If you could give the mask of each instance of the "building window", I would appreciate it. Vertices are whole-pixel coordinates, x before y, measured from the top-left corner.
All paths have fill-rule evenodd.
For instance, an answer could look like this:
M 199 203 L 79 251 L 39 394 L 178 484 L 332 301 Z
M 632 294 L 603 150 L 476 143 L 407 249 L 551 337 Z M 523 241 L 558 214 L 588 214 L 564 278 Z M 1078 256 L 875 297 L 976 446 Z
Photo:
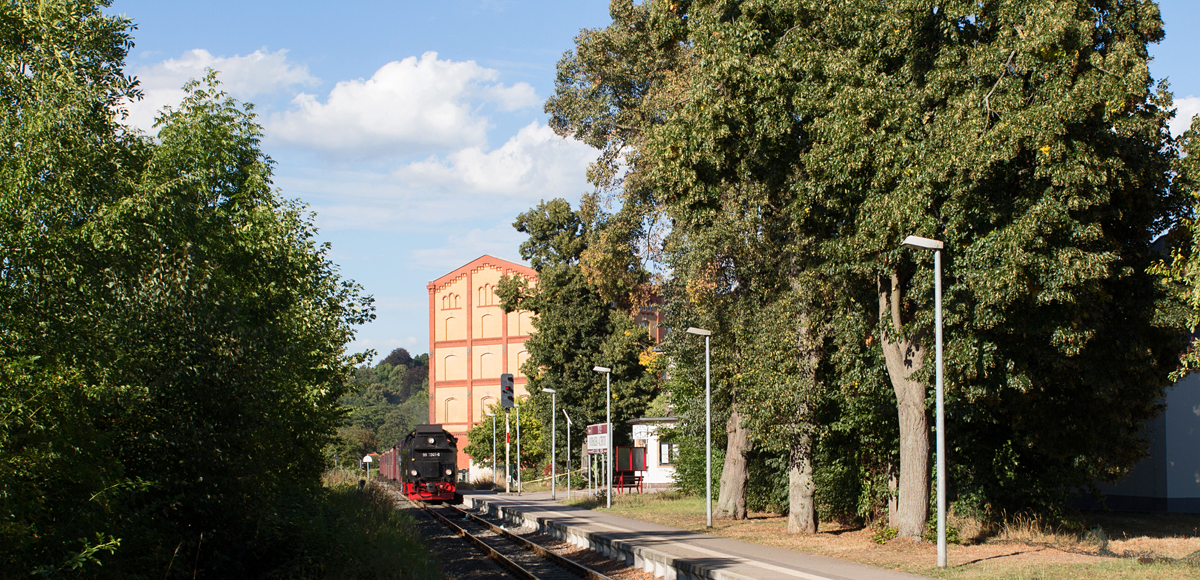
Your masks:
M 478 305 L 483 306 L 495 305 L 495 287 L 490 284 L 486 284 L 478 288 Z
M 671 465 L 678 459 L 678 444 L 670 443 L 660 443 L 659 464 L 662 465 Z
M 444 400 L 443 419 L 442 423 L 447 423 L 452 422 L 451 418 L 451 414 L 452 402 L 456 400 L 454 397 L 449 397 Z

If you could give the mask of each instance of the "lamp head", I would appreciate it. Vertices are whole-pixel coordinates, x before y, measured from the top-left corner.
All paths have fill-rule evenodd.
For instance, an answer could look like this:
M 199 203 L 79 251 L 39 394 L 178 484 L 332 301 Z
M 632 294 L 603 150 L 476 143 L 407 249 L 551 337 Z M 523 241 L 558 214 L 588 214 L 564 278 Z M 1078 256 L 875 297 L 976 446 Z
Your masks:
M 709 330 L 698 328 L 693 327 L 689 327 L 686 331 L 686 333 L 701 336 L 711 336 L 712 332 Z
M 556 390 L 551 388 L 544 388 L 543 387 L 542 392 L 549 393 L 553 394 L 556 393 Z
M 598 366 L 594 366 L 593 371 L 595 372 L 609 374 L 607 373 L 611 373 L 611 368 Z
M 910 235 L 903 240 L 902 247 L 906 247 L 915 249 L 938 250 L 943 250 L 943 242 L 938 240 L 931 239 L 918 236 Z

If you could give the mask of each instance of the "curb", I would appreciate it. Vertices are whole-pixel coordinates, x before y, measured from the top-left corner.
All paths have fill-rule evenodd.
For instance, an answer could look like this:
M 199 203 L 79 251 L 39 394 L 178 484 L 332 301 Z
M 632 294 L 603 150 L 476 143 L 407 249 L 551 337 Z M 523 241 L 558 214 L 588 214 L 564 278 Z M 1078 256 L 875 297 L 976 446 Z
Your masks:
M 529 525 L 535 527 L 539 532 L 574 546 L 591 550 L 605 557 L 624 561 L 626 565 L 667 580 L 756 580 L 751 577 L 697 563 L 684 558 L 678 558 L 654 549 L 635 545 L 623 540 L 613 538 L 605 534 L 562 524 L 546 518 L 532 516 L 473 496 L 466 496 L 463 501 L 475 509 L 481 508 L 484 512 L 515 525 Z

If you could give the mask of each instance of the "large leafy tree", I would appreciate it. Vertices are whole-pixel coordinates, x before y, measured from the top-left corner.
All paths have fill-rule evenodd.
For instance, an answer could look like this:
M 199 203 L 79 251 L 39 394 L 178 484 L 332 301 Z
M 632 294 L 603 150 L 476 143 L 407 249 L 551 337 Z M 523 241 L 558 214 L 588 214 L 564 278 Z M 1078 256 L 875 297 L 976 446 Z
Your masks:
M 248 107 L 226 98 L 212 78 L 188 86 L 184 104 L 159 116 L 157 140 L 130 132 L 117 123 L 122 101 L 137 97 L 134 82 L 122 74 L 130 22 L 101 14 L 102 1 L 9 2 L 2 7 L 0 103 L 4 108 L 0 157 L 0 281 L 0 371 L 5 374 L 0 430 L 1 548 L 8 568 L 47 574 L 105 562 L 89 574 L 139 574 L 149 569 L 171 571 L 172 554 L 185 550 L 209 574 L 254 576 L 282 564 L 288 552 L 271 545 L 292 530 L 291 509 L 314 491 L 325 462 L 320 451 L 342 418 L 337 403 L 356 358 L 342 352 L 355 326 L 372 317 L 370 303 L 353 283 L 339 279 L 301 206 L 280 199 L 270 186 L 270 161 L 259 148 L 260 129 Z
M 472 457 L 476 464 L 490 469 L 494 461 L 497 471 L 494 483 L 502 487 L 505 474 L 506 452 L 511 466 L 516 467 L 518 463 L 518 422 L 520 433 L 520 469 L 527 470 L 546 465 L 549 457 L 549 421 L 538 414 L 528 398 L 520 397 L 513 408 L 505 409 L 498 404 L 490 405 L 485 411 L 484 419 L 472 426 L 465 441 L 458 441 L 465 453 Z M 518 474 L 510 470 L 514 487 Z M 506 450 L 506 427 L 509 431 L 509 444 Z M 496 416 L 494 425 L 491 417 L 487 417 L 485 413 L 492 413 Z
M 900 429 L 899 498 L 892 520 L 905 536 L 919 536 L 925 526 L 930 486 L 927 395 L 932 293 L 929 258 L 898 249 L 900 239 L 914 233 L 945 240 L 951 455 L 959 497 L 990 508 L 1050 508 L 1072 489 L 1122 474 L 1141 454 L 1140 423 L 1154 413 L 1178 330 L 1157 316 L 1163 289 L 1146 274 L 1152 238 L 1179 213 L 1179 200 L 1167 186 L 1170 151 L 1164 147 L 1167 95 L 1156 93 L 1148 73 L 1146 45 L 1162 37 L 1161 22 L 1154 2 L 953 2 L 935 7 L 916 1 L 829 3 L 800 0 L 785 2 L 745 1 L 614 3 L 614 27 L 582 35 L 552 108 L 566 120 L 555 127 L 599 145 L 626 151 L 623 201 L 669 215 L 680 259 L 673 263 L 685 296 L 720 303 L 758 288 L 763 314 L 784 291 L 808 291 L 825 300 L 796 300 L 813 308 L 795 313 L 815 338 L 823 319 L 837 349 L 875 349 L 891 377 Z M 850 358 L 833 353 L 837 378 L 858 372 Z M 638 35 L 645 48 L 591 39 Z M 873 333 L 855 338 L 862 314 L 877 320 Z M 755 243 L 771 244 L 777 252 L 751 253 Z M 808 285 L 801 273 L 814 270 L 823 277 Z M 791 356 L 813 354 L 797 340 Z M 761 275 L 779 270 L 791 284 Z M 731 336 L 730 356 L 745 355 Z
M 514 227 L 530 236 L 521 246 L 521 254 L 539 274 L 534 283 L 516 276 L 503 279 L 497 292 L 506 310 L 527 310 L 533 313 L 535 331 L 524 345 L 530 355 L 521 370 L 528 377 L 529 413 L 549 423 L 551 397 L 541 389 L 556 389 L 558 407 L 569 410 L 575 423 L 572 441 L 582 441 L 583 428 L 590 423 L 603 423 L 606 415 L 604 376 L 593 371 L 595 365 L 612 368 L 612 417 L 615 427 L 641 415 L 657 393 L 657 381 L 648 368 L 647 353 L 652 345 L 647 331 L 635 325 L 629 311 L 616 306 L 621 302 L 630 304 L 628 289 L 622 301 L 604 298 L 599 285 L 591 281 L 580 260 L 599 233 L 602 221 L 585 199 L 585 211 L 574 211 L 564 199 L 546 201 L 519 216 Z M 614 427 L 617 444 L 628 444 L 629 430 Z M 565 421 L 557 422 L 563 435 L 556 439 L 565 446 Z
M 880 336 L 897 396 L 901 442 L 898 526 L 904 535 L 920 535 L 925 521 L 929 486 L 926 387 L 929 383 L 932 286 L 928 258 L 897 249 L 898 241 L 911 232 L 945 240 L 951 449 L 957 485 L 994 507 L 1043 509 L 1058 505 L 1069 490 L 1122 474 L 1145 452 L 1138 434 L 1166 384 L 1165 367 L 1177 347 L 1176 328 L 1155 324 L 1161 289 L 1147 274 L 1152 240 L 1180 210 L 1165 181 L 1170 160 L 1164 145 L 1167 98 L 1156 94 L 1147 67 L 1147 45 L 1163 36 L 1155 3 L 1055 2 L 1035 4 L 1000 1 L 931 7 L 915 3 L 847 5 L 818 14 L 816 6 L 797 2 L 797 16 L 819 19 L 823 26 L 803 26 L 781 38 L 778 49 L 825 86 L 812 94 L 828 104 L 811 127 L 807 183 L 825 192 L 850 192 L 852 223 L 828 249 L 847 265 L 875 279 L 879 290 Z

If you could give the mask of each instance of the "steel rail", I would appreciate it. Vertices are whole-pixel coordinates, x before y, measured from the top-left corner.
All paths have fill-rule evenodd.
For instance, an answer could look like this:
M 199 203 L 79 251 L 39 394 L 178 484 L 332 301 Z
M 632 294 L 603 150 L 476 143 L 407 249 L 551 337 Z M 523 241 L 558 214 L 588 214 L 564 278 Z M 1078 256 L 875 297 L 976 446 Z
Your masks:
M 518 577 L 527 580 L 540 580 L 536 576 L 515 562 L 500 553 L 475 536 L 423 503 L 419 503 L 420 507 L 440 521 L 461 537 L 470 542 L 485 552 L 488 557 Z
M 591 580 L 610 580 L 612 579 L 588 567 L 568 559 L 513 533 L 454 506 L 444 506 L 453 510 L 475 522 L 485 526 L 493 532 L 542 557 L 584 578 Z

